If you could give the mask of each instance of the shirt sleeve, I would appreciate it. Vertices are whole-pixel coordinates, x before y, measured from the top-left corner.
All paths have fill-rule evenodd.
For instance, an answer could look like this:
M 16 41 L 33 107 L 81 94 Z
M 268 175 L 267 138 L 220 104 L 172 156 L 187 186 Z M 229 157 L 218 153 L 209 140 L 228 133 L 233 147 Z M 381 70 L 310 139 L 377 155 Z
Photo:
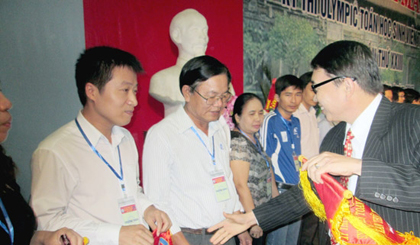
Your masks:
M 89 239 L 91 244 L 118 244 L 119 238 L 120 225 L 96 222 L 75 217 L 67 212 L 67 208 L 73 191 L 77 185 L 77 177 L 74 172 L 67 168 L 58 155 L 49 150 L 43 149 L 39 149 L 34 152 L 32 159 L 32 177 L 31 200 L 31 205 L 37 217 L 38 225 L 38 230 L 43 230 L 54 231 L 63 227 L 70 228 Z
M 149 130 L 144 144 L 142 165 L 143 169 L 143 184 L 146 195 L 153 201 L 158 208 L 167 213 L 172 223 L 171 232 L 174 234 L 180 231 L 180 227 L 176 222 L 174 214 L 175 211 L 171 208 L 171 204 L 169 203 L 170 197 L 170 190 L 171 186 L 170 177 L 170 170 L 173 163 L 173 158 L 170 144 L 165 136 L 158 130 L 154 130 L 153 127 Z

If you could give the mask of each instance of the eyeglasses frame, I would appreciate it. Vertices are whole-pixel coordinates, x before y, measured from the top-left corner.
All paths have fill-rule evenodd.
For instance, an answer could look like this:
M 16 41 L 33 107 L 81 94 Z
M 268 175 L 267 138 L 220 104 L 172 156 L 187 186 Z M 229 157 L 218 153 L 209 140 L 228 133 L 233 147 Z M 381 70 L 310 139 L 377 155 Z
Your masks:
M 227 101 L 225 103 L 220 96 L 214 96 L 216 97 L 207 98 L 202 95 L 195 89 L 194 90 L 199 96 L 205 100 L 207 105 L 213 105 L 219 100 L 221 100 L 223 104 L 227 104 L 228 101 L 232 98 L 232 94 L 228 91 L 223 94 L 229 94 L 229 97 Z M 209 99 L 212 99 L 210 98 L 216 98 L 216 101 L 214 103 L 210 104 L 208 102 Z

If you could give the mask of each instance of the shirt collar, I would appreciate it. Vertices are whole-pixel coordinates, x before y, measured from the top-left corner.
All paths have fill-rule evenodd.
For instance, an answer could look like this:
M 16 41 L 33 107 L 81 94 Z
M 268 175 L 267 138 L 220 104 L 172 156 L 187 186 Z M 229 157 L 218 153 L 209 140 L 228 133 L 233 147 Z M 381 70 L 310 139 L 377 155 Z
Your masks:
M 281 118 L 283 119 L 287 122 L 290 123 L 294 120 L 292 119 L 296 117 L 292 114 L 290 120 L 290 121 L 284 118 L 281 114 L 277 108 L 276 107 L 275 111 L 278 117 L 280 117 L 281 120 Z
M 304 113 L 311 114 L 315 114 L 316 111 L 315 110 L 313 106 L 310 106 L 309 112 L 306 108 L 303 104 L 304 103 L 301 103 L 297 111 L 295 112 Z
M 175 113 L 173 113 L 174 117 L 176 117 L 176 122 L 179 129 L 179 133 L 183 133 L 188 130 L 190 130 L 192 126 L 198 130 L 199 130 L 192 120 L 185 111 L 184 107 L 179 107 Z M 220 129 L 222 129 L 222 125 L 219 118 L 219 120 L 215 121 L 209 123 L 209 127 L 208 136 L 212 136 L 213 135 Z
M 346 128 L 346 135 L 350 127 L 354 137 L 362 142 L 365 142 L 367 138 L 370 129 L 376 112 L 378 108 L 382 98 L 382 94 L 378 94 L 365 110 L 360 114 L 354 122 L 353 124 L 347 123 Z
M 83 131 L 93 146 L 97 146 L 100 140 L 101 141 L 105 141 L 109 143 L 108 139 L 94 126 L 85 118 L 80 110 L 77 116 L 77 120 L 79 123 Z M 111 135 L 112 141 L 112 145 L 115 146 L 119 145 L 125 136 L 121 128 L 117 126 L 113 126 Z

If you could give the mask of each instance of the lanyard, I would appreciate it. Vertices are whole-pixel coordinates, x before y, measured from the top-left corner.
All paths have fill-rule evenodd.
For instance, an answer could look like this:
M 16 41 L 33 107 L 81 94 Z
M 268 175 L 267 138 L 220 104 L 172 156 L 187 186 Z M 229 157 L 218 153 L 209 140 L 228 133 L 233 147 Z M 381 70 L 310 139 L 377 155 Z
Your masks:
M 238 127 L 237 127 L 240 131 L 242 134 L 243 135 L 249 139 L 256 147 L 258 151 L 264 159 L 268 168 L 270 168 L 270 165 L 268 160 L 263 153 L 262 148 L 258 140 L 255 136 L 255 134 L 253 135 L 256 142 L 257 143 L 253 143 L 251 139 L 249 138 L 247 134 L 246 134 Z
M 90 147 L 91 147 L 92 151 L 96 153 L 96 154 L 109 168 L 120 181 L 121 183 L 121 187 L 124 193 L 125 193 L 125 186 L 123 183 L 123 177 L 124 179 L 123 172 L 121 158 L 119 146 L 117 146 L 118 151 L 120 168 L 120 174 L 121 172 L 120 176 L 115 170 L 103 157 L 92 144 L 78 122 L 78 121 L 79 120 L 75 119 L 76 124 L 79 130 L 83 136 Z
M 192 126 L 191 128 L 200 140 L 201 142 L 204 146 L 208 152 L 211 157 L 212 161 L 212 164 L 215 166 L 216 165 L 215 160 L 215 153 L 214 140 L 214 136 L 212 136 L 213 150 L 213 154 L 210 152 L 203 140 L 198 133 L 196 129 Z
M 289 128 L 288 124 L 284 118 L 282 118 L 284 117 L 280 115 L 281 118 L 283 122 L 287 129 L 288 133 L 289 134 L 290 134 L 291 145 L 292 147 L 293 153 L 295 149 L 295 147 L 293 139 L 293 135 L 290 128 Z
M 5 231 L 10 237 L 11 241 L 11 245 L 13 245 L 14 241 L 14 229 L 8 214 L 4 205 L 1 198 L 0 199 L 0 206 L 1 210 L 3 213 L 6 221 L 7 227 L 6 226 L 3 222 L 0 221 L 0 227 L 5 230 Z

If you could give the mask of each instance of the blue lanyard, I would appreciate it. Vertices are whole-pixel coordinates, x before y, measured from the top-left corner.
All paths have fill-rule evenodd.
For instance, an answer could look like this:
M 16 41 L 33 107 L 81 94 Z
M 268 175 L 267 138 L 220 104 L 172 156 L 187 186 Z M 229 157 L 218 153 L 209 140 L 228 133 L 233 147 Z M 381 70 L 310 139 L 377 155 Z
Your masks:
M 191 128 L 200 140 L 201 142 L 204 146 L 208 152 L 211 157 L 212 161 L 212 164 L 215 166 L 216 165 L 215 160 L 215 153 L 214 140 L 214 136 L 212 136 L 213 150 L 213 154 L 209 151 L 206 145 L 203 140 L 198 133 L 196 129 L 192 126 Z
M 7 225 L 7 228 L 6 225 L 2 222 L 0 220 L 0 227 L 5 230 L 5 231 L 10 237 L 11 241 L 11 245 L 13 245 L 14 241 L 14 229 L 8 214 L 4 205 L 1 198 L 0 199 L 0 207 L 2 212 L 3 212 Z
M 281 114 L 280 116 L 283 122 L 287 129 L 288 133 L 289 134 L 290 134 L 291 145 L 292 147 L 293 153 L 295 149 L 295 147 L 293 139 L 293 135 L 290 128 L 289 127 L 286 121 Z
M 268 168 L 270 168 L 270 165 L 268 160 L 263 153 L 262 148 L 258 140 L 255 136 L 255 134 L 253 135 L 256 142 L 257 143 L 253 143 L 251 139 L 249 138 L 247 134 L 246 134 L 238 127 L 237 127 L 240 131 L 242 134 L 243 135 L 249 139 L 256 147 L 258 151 L 264 159 L 266 163 Z
M 118 174 L 115 170 L 103 157 L 92 144 L 86 135 L 78 122 L 78 121 L 79 120 L 75 119 L 76 124 L 79 130 L 85 139 L 88 144 L 91 148 L 103 162 L 107 165 L 117 178 L 121 181 L 123 181 L 123 172 L 121 158 L 119 146 L 117 147 L 118 151 L 119 158 L 120 170 L 121 175 Z M 123 184 L 121 184 L 121 186 L 124 192 L 125 192 L 125 185 Z

